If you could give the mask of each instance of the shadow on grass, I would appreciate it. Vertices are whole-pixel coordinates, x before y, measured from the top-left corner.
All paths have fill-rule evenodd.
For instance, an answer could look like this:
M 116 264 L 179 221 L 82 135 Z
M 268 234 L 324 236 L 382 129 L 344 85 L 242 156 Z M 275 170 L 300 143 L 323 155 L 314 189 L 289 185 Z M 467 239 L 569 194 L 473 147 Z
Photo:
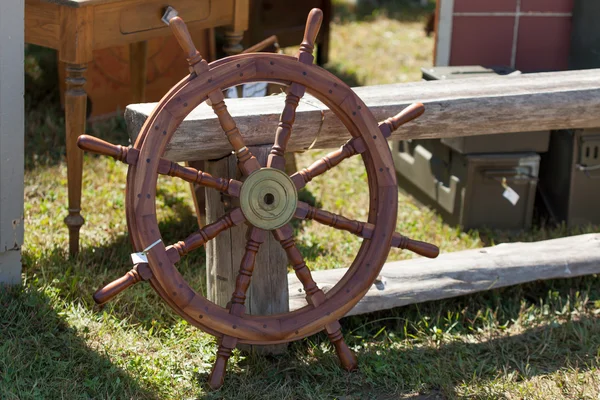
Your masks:
M 206 384 L 208 373 L 198 375 L 198 384 L 207 392 L 198 398 L 205 399 L 240 399 L 273 398 L 273 387 L 277 387 L 281 398 L 316 399 L 336 398 L 353 399 L 422 399 L 455 398 L 463 395 L 456 390 L 463 384 L 490 385 L 501 374 L 506 377 L 515 374 L 518 381 L 552 373 L 564 368 L 578 367 L 581 372 L 598 367 L 598 362 L 595 353 L 588 350 L 600 346 L 600 323 L 596 318 L 585 318 L 575 321 L 530 329 L 519 335 L 496 338 L 475 343 L 456 341 L 435 346 L 419 346 L 411 347 L 384 341 L 372 343 L 356 351 L 360 370 L 350 373 L 342 370 L 335 354 L 324 335 L 290 345 L 289 354 L 279 357 L 270 357 L 250 355 L 236 366 L 236 372 L 229 370 L 223 388 L 217 392 L 210 392 Z M 558 353 L 553 349 L 548 349 L 548 345 L 562 347 Z
M 119 319 L 129 321 L 133 324 L 139 324 L 146 329 L 155 326 L 170 327 L 178 321 L 178 317 L 164 304 L 147 283 L 143 282 L 128 289 L 103 306 L 96 306 L 91 297 L 95 291 L 127 273 L 133 267 L 130 255 L 134 250 L 128 234 L 124 233 L 99 246 L 82 246 L 79 255 L 73 258 L 67 256 L 65 249 L 56 247 L 47 253 L 37 256 L 29 253 L 25 247 L 23 256 L 24 270 L 27 276 L 41 276 L 40 281 L 42 285 L 52 282 L 52 286 L 57 289 L 63 301 L 79 301 L 88 309 L 94 309 L 100 312 L 105 311 Z M 197 218 L 185 200 L 159 188 L 157 192 L 157 199 L 173 210 L 174 217 L 159 222 L 159 228 L 166 246 L 181 240 L 198 229 Z M 200 248 L 184 257 L 177 265 L 178 269 L 194 289 L 205 294 L 205 250 Z
M 126 398 L 155 399 L 154 395 L 141 387 L 134 379 L 104 356 L 89 347 L 83 338 L 86 334 L 85 328 L 80 332 L 69 326 L 51 305 L 52 301 L 48 294 L 34 288 L 11 287 L 0 287 L 0 398 L 7 400 L 22 399 Z
M 542 303 L 550 302 L 548 311 L 552 316 L 560 307 L 560 298 L 567 304 L 570 292 L 597 287 L 600 278 L 589 277 L 574 280 L 559 280 L 521 286 L 454 299 L 415 305 L 384 312 L 346 318 L 342 322 L 348 344 L 356 350 L 360 367 L 356 373 L 348 373 L 340 369 L 336 355 L 324 334 L 320 334 L 291 345 L 288 354 L 278 357 L 250 355 L 229 370 L 225 385 L 219 392 L 211 393 L 206 389 L 206 375 L 198 375 L 199 385 L 208 392 L 202 399 L 233 398 L 239 399 L 262 398 L 277 398 L 269 393 L 276 387 L 281 398 L 300 398 L 389 399 L 393 398 L 424 399 L 461 397 L 460 386 L 492 388 L 499 378 L 509 380 L 515 386 L 521 381 L 576 367 L 582 373 L 599 367 L 598 350 L 600 343 L 600 319 L 587 315 L 561 321 L 546 320 L 539 324 L 533 323 L 520 333 L 509 336 L 497 332 L 492 338 L 475 332 L 487 323 L 483 315 L 474 315 L 473 310 L 482 310 L 482 303 L 507 307 L 492 313 L 507 320 L 519 318 L 520 301 L 523 292 L 528 291 L 534 296 L 549 289 L 553 301 L 536 299 Z M 456 314 L 457 322 L 450 320 L 445 326 L 443 319 Z M 459 331 L 450 338 L 441 332 L 454 330 Z M 431 333 L 430 340 L 423 332 Z M 493 398 L 494 393 L 484 392 Z

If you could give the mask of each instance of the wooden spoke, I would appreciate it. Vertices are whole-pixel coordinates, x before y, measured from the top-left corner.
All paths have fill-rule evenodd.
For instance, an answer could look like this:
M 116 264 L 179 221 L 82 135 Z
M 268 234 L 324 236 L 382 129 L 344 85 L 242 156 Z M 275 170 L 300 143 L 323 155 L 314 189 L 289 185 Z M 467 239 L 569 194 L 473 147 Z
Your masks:
M 345 159 L 365 151 L 364 143 L 362 138 L 355 138 L 348 141 L 337 150 L 328 154 L 308 167 L 297 172 L 290 177 L 298 190 L 304 187 L 309 182 L 316 177 L 322 174 L 341 163 Z
M 237 338 L 226 335 L 225 334 L 219 341 L 216 360 L 208 380 L 209 387 L 214 390 L 218 389 L 223 385 L 227 362 L 230 357 L 233 350 L 236 346 L 237 342 Z
M 248 237 L 246 245 L 246 250 L 240 264 L 240 268 L 236 280 L 235 287 L 229 307 L 229 312 L 231 315 L 240 316 L 245 313 L 245 305 L 246 293 L 250 284 L 252 275 L 254 268 L 257 254 L 261 244 L 265 241 L 266 232 L 260 228 L 251 227 L 248 232 Z M 221 386 L 224 378 L 227 362 L 233 349 L 237 343 L 237 339 L 233 337 L 225 335 L 220 341 L 216 360 L 209 379 L 209 384 L 213 389 Z
M 244 144 L 241 134 L 235 122 L 228 111 L 224 101 L 223 93 L 219 90 L 215 90 L 209 94 L 209 102 L 217 116 L 222 127 L 238 158 L 240 168 L 245 175 L 248 175 L 255 170 L 259 169 L 260 165 L 256 159 Z M 194 45 L 186 25 L 180 17 L 175 16 L 167 20 L 175 36 L 186 55 L 190 71 L 199 75 L 209 70 L 208 65 L 197 50 Z M 169 18 L 166 14 L 164 18 Z
M 324 173 L 337 165 L 347 158 L 357 154 L 363 153 L 366 149 L 362 138 L 353 138 L 347 142 L 337 150 L 328 154 L 308 167 L 292 175 L 291 178 L 298 190 L 302 188 L 309 182 L 316 177 Z M 423 114 L 424 110 L 424 106 L 420 103 L 413 103 L 395 116 L 387 119 L 379 124 L 380 130 L 385 137 L 389 137 L 391 133 L 404 124 L 413 120 Z
M 382 122 L 379 123 L 379 128 L 382 133 L 386 138 L 390 136 L 392 132 L 393 132 L 401 126 L 417 118 L 423 114 L 425 110 L 423 103 L 413 103 L 404 109 L 399 113 L 393 117 L 391 117 Z
M 186 55 L 186 57 L 189 67 L 191 73 L 196 73 L 197 76 L 208 70 L 208 65 L 196 48 L 194 44 L 188 29 L 183 19 L 175 15 L 176 16 L 171 17 L 167 9 L 167 14 L 166 12 L 162 19 L 167 21 L 175 37 Z
M 230 311 L 230 314 L 239 316 L 245 312 L 245 307 L 246 293 L 250 284 L 252 275 L 255 265 L 256 257 L 260 247 L 264 242 L 266 238 L 266 233 L 264 230 L 254 227 L 250 227 L 247 236 L 248 237 L 245 248 L 246 250 L 242 258 L 235 284 L 235 289 L 232 295 Z
M 273 231 L 274 238 L 279 241 L 287 255 L 289 261 L 293 268 L 296 275 L 302 284 L 307 295 L 306 297 L 308 303 L 316 307 L 326 299 L 323 291 L 319 289 L 316 283 L 313 279 L 310 271 L 305 263 L 301 254 L 295 243 L 293 235 L 293 229 L 289 223 L 284 226 Z
M 188 182 L 193 183 L 212 188 L 229 195 L 233 197 L 239 197 L 242 184 L 242 182 L 232 179 L 217 178 L 207 173 L 194 168 L 180 165 L 176 163 L 170 162 L 169 169 L 166 175 L 178 177 Z M 159 165 L 159 173 L 162 173 L 160 163 Z
M 309 65 L 313 64 L 314 59 L 313 54 L 315 42 L 323 19 L 323 13 L 320 9 L 314 8 L 308 14 L 303 40 L 299 49 L 298 58 L 300 62 Z
M 301 254 L 294 241 L 292 226 L 288 224 L 283 227 L 274 231 L 274 237 L 279 241 L 286 252 L 289 260 L 298 278 L 303 285 L 306 295 L 307 302 L 314 307 L 317 307 L 325 302 L 326 297 L 323 291 L 319 288 L 314 280 L 310 271 L 306 265 Z M 325 325 L 325 329 L 331 341 L 335 348 L 341 363 L 344 368 L 349 371 L 357 369 L 357 361 L 355 356 L 344 341 L 340 323 L 337 320 Z
M 105 304 L 107 302 L 123 291 L 136 283 L 150 279 L 153 275 L 147 263 L 141 263 L 134 266 L 134 268 L 128 272 L 122 277 L 112 282 L 95 292 L 93 296 L 94 301 L 99 305 Z
M 239 225 L 246 220 L 240 208 L 234 208 L 232 211 L 226 214 L 214 222 L 205 226 L 182 241 L 180 241 L 166 248 L 167 253 L 170 259 L 174 263 L 179 261 L 181 257 L 187 254 L 191 251 L 203 245 L 210 240 L 214 238 L 220 233 L 230 228 L 235 225 Z
M 182 179 L 190 183 L 194 183 L 213 188 L 221 192 L 234 197 L 239 197 L 242 182 L 232 179 L 217 178 L 205 172 L 189 167 L 185 167 L 165 159 L 160 159 L 158 169 L 158 173 L 165 175 L 174 176 Z M 78 139 L 77 144 L 83 150 L 112 157 L 127 164 L 136 165 L 139 157 L 139 150 L 119 145 L 115 145 L 89 135 L 81 135 Z
M 333 344 L 341 364 L 344 369 L 348 371 L 355 371 L 358 367 L 358 363 L 356 357 L 345 342 L 339 321 L 336 320 L 326 325 L 325 329 L 331 342 Z
M 371 239 L 374 228 L 372 224 L 349 219 L 340 215 L 313 207 L 306 203 L 299 201 L 295 215 L 298 219 L 309 219 L 338 229 L 347 231 L 365 239 Z M 432 258 L 436 258 L 439 254 L 439 248 L 435 245 L 420 241 L 414 240 L 395 232 L 392 237 L 391 246 L 402 249 L 406 249 L 425 257 Z
M 277 168 L 281 170 L 285 169 L 285 163 L 284 154 L 291 135 L 292 127 L 295 120 L 295 112 L 299 102 L 305 93 L 306 88 L 298 83 L 292 83 L 288 89 L 284 108 L 276 131 L 275 140 L 267 162 L 267 166 Z M 323 14 L 321 10 L 317 9 L 313 9 L 309 14 L 307 21 L 303 39 L 298 54 L 298 59 L 301 63 L 309 65 L 313 64 L 314 59 L 313 52 L 317 35 L 323 19 Z
M 221 90 L 214 91 L 209 97 L 212 108 L 218 118 L 220 124 L 234 150 L 235 153 L 238 159 L 238 164 L 243 174 L 247 176 L 254 171 L 261 168 L 260 164 L 245 145 L 241 134 L 234 120 L 228 111 Z
M 276 131 L 274 144 L 270 152 L 267 163 L 267 167 L 277 168 L 284 171 L 285 165 L 285 161 L 284 154 L 286 150 L 288 142 L 291 136 L 292 126 L 295 120 L 295 111 L 299 103 L 300 99 L 304 94 L 306 90 L 305 87 L 296 83 L 292 83 L 289 87 L 285 101 L 285 105 L 281 115 L 279 123 Z

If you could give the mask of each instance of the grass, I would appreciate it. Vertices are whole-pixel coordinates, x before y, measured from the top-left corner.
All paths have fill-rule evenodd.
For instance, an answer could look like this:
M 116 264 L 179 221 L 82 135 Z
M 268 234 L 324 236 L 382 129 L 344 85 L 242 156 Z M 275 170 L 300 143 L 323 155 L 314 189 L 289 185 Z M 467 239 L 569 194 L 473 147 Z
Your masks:
M 147 284 L 134 286 L 102 309 L 92 304 L 91 295 L 101 285 L 123 274 L 128 268 L 129 243 L 124 216 L 125 166 L 106 158 L 85 155 L 83 201 L 86 224 L 82 230 L 82 252 L 76 259 L 66 256 L 67 230 L 62 221 L 66 213 L 66 170 L 64 158 L 64 125 L 53 78 L 51 54 L 29 50 L 27 91 L 25 211 L 26 236 L 23 251 L 23 286 L 0 290 L 0 399 L 160 399 L 183 398 L 222 399 L 379 399 L 425 398 L 589 399 L 600 397 L 600 276 L 532 283 L 453 299 L 408 306 L 384 312 L 346 318 L 342 321 L 347 341 L 359 357 L 360 372 L 349 374 L 339 369 L 334 351 L 322 334 L 291 344 L 285 356 L 267 357 L 235 351 L 229 364 L 226 386 L 214 393 L 204 385 L 216 352 L 214 339 L 175 317 Z M 419 78 L 418 66 L 430 63 L 431 39 L 425 38 L 420 21 L 424 12 L 403 2 L 336 3 L 336 22 L 332 27 L 331 70 L 362 85 Z M 540 224 L 532 231 L 516 233 L 488 231 L 464 233 L 445 224 L 433 211 L 419 206 L 412 198 L 400 194 L 397 229 L 415 238 L 439 243 L 445 252 L 514 240 L 530 241 L 599 230 L 597 226 L 574 230 Z M 366 195 L 365 172 L 358 159 L 352 159 L 309 184 L 310 193 L 323 208 L 362 220 Z M 313 268 L 334 268 L 347 265 L 360 244 L 354 237 L 305 222 L 298 227 L 303 254 Z M 168 243 L 197 228 L 187 183 L 162 178 L 157 198 L 161 233 Z M 185 258 L 179 266 L 186 279 L 201 292 L 204 287 L 204 252 L 200 250 Z M 90 126 L 91 133 L 116 143 L 128 143 L 121 118 Z M 318 151 L 299 155 L 298 166 L 305 166 L 321 155 Z M 411 257 L 408 253 L 391 251 L 390 260 Z M 389 50 L 377 53 L 380 46 Z

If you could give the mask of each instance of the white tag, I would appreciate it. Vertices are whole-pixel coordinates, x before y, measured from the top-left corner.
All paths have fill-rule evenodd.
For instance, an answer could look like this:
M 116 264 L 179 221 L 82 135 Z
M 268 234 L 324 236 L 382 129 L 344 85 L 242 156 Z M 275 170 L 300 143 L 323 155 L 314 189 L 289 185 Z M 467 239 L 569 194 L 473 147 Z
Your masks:
M 227 98 L 238 98 L 238 94 L 237 89 L 235 86 L 227 89 L 226 94 Z
M 505 189 L 503 193 L 503 197 L 505 198 L 515 206 L 519 200 L 520 196 L 510 187 L 505 185 Z
M 246 98 L 249 97 L 262 97 L 266 96 L 268 83 L 264 82 L 254 82 L 256 83 L 244 84 L 243 86 L 242 97 Z
M 147 252 L 163 240 L 159 239 L 158 239 L 141 252 L 133 253 L 131 255 L 132 263 L 135 265 L 141 263 L 148 263 Z
M 146 254 L 143 252 L 140 252 L 136 253 L 132 253 L 131 256 L 132 262 L 134 265 L 142 263 L 148 263 L 148 260 Z

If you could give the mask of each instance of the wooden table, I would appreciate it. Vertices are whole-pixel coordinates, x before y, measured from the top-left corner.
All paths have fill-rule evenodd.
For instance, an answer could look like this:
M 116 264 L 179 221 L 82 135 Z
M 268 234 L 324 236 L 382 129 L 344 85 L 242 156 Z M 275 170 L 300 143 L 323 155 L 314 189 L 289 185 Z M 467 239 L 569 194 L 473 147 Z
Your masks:
M 68 215 L 64 220 L 69 229 L 69 248 L 71 255 L 79 251 L 79 231 L 85 220 L 81 217 L 82 153 L 76 145 L 77 137 L 85 133 L 87 96 L 84 89 L 87 64 L 93 60 L 92 50 L 130 44 L 132 90 L 134 94 L 134 102 L 143 102 L 146 71 L 146 40 L 155 37 L 171 35 L 171 30 L 160 20 L 167 4 L 175 8 L 190 27 L 207 28 L 226 26 L 224 51 L 228 54 L 236 54 L 242 51 L 241 41 L 248 24 L 249 0 L 170 0 L 166 2 L 162 0 L 25 0 L 25 42 L 58 50 L 59 59 L 66 64 L 65 116 L 68 183 Z

